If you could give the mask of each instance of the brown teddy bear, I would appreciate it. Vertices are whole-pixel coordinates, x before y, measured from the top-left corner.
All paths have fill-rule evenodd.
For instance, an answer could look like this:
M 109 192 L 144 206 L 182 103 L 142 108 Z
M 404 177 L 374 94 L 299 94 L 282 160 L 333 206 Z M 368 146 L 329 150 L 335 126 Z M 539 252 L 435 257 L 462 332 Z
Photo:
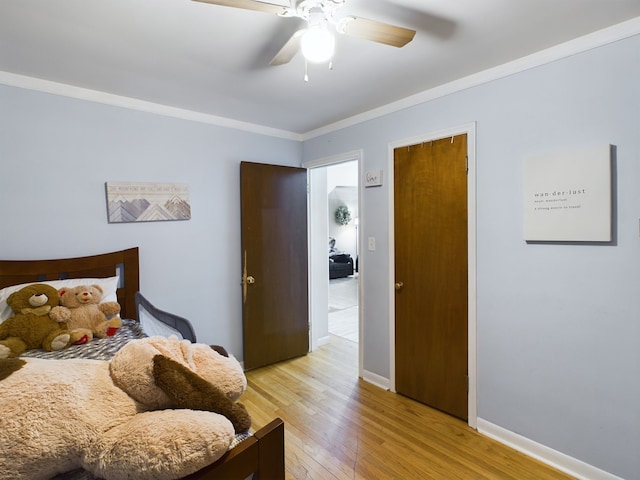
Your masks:
M 54 320 L 66 322 L 72 335 L 71 342 L 75 344 L 83 344 L 91 341 L 94 337 L 103 338 L 114 335 L 121 325 L 121 320 L 119 316 L 111 318 L 106 318 L 120 313 L 120 305 L 116 302 L 108 302 L 100 303 L 103 293 L 102 288 L 98 285 L 82 285 L 71 288 L 59 288 L 60 305 L 52 308 L 50 315 Z
M 66 324 L 55 320 L 50 315 L 51 310 L 59 304 L 59 294 L 55 288 L 46 284 L 31 284 L 11 294 L 7 299 L 7 303 L 14 312 L 14 316 L 10 317 L 0 324 L 0 358 L 16 357 L 28 349 L 43 349 L 49 351 L 55 351 L 60 350 L 70 345 L 71 336 Z
M 152 337 L 132 341 L 119 350 L 111 361 L 72 359 L 67 360 L 17 359 L 0 360 L 0 410 L 2 414 L 2 433 L 0 437 L 0 478 L 16 480 L 44 479 L 81 467 L 98 477 L 110 480 L 134 479 L 141 480 L 165 480 L 183 478 L 218 460 L 229 448 L 236 433 L 245 432 L 251 427 L 251 417 L 239 400 L 247 385 L 241 365 L 232 355 L 223 356 L 208 346 L 170 337 Z

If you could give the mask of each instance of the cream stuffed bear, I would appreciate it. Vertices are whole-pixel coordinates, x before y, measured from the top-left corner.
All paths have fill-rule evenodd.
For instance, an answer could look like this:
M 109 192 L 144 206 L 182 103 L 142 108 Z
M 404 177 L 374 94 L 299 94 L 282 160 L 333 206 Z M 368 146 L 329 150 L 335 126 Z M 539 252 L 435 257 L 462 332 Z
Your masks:
M 62 288 L 58 290 L 61 306 L 54 307 L 50 313 L 51 318 L 60 322 L 65 322 L 72 333 L 71 343 L 82 344 L 89 342 L 95 337 L 102 338 L 114 335 L 121 325 L 121 317 L 106 318 L 110 316 L 117 315 L 120 311 L 120 305 L 116 302 L 106 302 L 100 303 L 103 293 L 102 288 L 98 285 L 81 285 L 73 288 Z
M 97 476 L 108 480 L 129 479 L 177 479 L 188 475 L 216 461 L 228 450 L 236 432 L 249 430 L 251 420 L 244 407 L 236 401 L 246 388 L 246 379 L 239 363 L 233 356 L 225 357 L 207 345 L 195 344 L 172 337 L 151 337 L 129 342 L 109 361 L 83 360 L 48 360 L 33 358 L 0 360 L 0 410 L 2 414 L 2 433 L 0 437 L 0 479 L 25 480 L 49 479 L 57 474 L 81 467 Z

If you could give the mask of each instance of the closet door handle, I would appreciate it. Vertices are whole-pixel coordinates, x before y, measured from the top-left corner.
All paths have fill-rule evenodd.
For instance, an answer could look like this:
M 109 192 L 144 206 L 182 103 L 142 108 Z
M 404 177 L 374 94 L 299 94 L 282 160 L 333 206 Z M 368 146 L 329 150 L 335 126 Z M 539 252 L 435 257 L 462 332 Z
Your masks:
M 396 291 L 397 291 L 401 290 L 404 286 L 403 282 L 396 282 L 394 286 Z

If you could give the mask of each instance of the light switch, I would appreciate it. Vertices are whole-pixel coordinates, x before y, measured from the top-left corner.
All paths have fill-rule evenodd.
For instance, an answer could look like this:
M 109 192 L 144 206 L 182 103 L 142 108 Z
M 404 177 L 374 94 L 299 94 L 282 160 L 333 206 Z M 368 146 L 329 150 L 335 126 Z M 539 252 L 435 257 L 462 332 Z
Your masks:
M 375 251 L 376 249 L 376 242 L 375 237 L 368 237 L 368 250 L 371 251 Z

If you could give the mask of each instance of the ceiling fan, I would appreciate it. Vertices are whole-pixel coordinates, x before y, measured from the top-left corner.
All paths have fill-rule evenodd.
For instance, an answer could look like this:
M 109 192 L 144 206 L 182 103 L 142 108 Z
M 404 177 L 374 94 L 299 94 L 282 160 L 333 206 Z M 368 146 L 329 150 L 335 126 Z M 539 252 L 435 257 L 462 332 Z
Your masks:
M 396 47 L 402 47 L 408 43 L 414 38 L 416 31 L 409 29 L 359 17 L 351 16 L 339 17 L 338 12 L 347 0 L 295 0 L 292 6 L 285 6 L 266 2 L 259 0 L 193 0 L 199 2 L 276 14 L 283 17 L 295 17 L 303 19 L 307 22 L 307 28 L 296 31 L 270 62 L 271 65 L 281 65 L 290 62 L 297 52 L 301 50 L 306 60 L 313 63 L 324 63 L 332 59 L 335 47 L 335 39 L 329 25 L 339 33 Z

